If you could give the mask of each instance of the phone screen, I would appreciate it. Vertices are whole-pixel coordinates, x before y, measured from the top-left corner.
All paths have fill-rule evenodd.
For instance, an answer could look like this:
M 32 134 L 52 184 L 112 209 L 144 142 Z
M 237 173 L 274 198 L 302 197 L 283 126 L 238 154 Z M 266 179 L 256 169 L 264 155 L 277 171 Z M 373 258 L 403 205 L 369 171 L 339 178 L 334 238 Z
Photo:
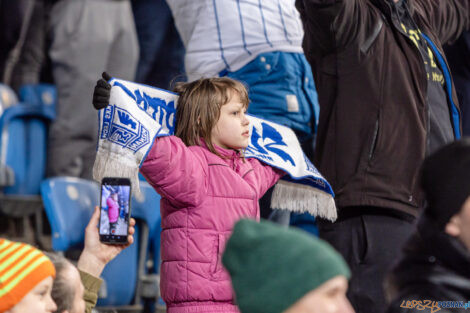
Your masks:
M 127 243 L 128 228 L 130 215 L 130 196 L 131 188 L 129 179 L 123 178 L 104 178 L 101 187 L 101 207 L 99 232 L 101 241 L 108 243 Z

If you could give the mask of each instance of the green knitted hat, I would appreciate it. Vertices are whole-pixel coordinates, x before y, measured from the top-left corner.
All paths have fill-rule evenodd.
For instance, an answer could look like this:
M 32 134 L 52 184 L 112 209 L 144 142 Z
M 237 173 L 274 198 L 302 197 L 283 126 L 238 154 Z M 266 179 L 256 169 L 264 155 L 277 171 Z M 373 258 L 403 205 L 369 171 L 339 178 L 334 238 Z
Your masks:
M 350 278 L 350 271 L 343 259 L 329 244 L 302 231 L 284 228 L 269 222 L 258 222 L 246 219 L 240 221 L 235 225 L 233 233 L 227 244 L 222 261 L 231 276 L 233 287 L 235 291 L 237 303 L 242 313 L 276 313 L 283 312 L 310 291 L 318 287 L 325 282 L 340 275 Z

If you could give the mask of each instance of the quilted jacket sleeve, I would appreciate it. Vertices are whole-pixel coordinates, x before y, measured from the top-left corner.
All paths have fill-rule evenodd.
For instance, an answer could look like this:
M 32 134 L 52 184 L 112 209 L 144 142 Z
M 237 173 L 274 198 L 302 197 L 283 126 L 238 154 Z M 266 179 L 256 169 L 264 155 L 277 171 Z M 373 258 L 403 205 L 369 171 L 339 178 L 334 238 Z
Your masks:
M 161 196 L 166 198 L 175 205 L 184 207 L 198 204 L 201 200 L 203 194 L 205 194 L 206 184 L 207 163 L 202 160 L 201 156 L 197 154 L 185 145 L 180 138 L 173 136 L 156 138 L 152 147 L 140 169 L 140 171 L 146 179 L 156 190 Z
M 274 168 L 253 158 L 247 159 L 251 164 L 258 182 L 259 189 L 258 194 L 260 198 L 265 194 L 267 190 L 275 184 L 280 178 L 286 174 L 284 171 Z

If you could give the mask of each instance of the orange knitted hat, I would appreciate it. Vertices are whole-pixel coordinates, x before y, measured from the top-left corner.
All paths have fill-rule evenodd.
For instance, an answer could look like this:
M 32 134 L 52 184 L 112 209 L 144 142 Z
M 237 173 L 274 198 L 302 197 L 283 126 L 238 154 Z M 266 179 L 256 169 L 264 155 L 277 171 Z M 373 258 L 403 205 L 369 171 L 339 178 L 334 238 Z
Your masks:
M 55 277 L 55 269 L 51 261 L 39 250 L 29 245 L 23 243 L 15 242 L 0 238 L 0 312 L 4 312 L 20 302 L 22 298 L 40 282 L 50 276 Z

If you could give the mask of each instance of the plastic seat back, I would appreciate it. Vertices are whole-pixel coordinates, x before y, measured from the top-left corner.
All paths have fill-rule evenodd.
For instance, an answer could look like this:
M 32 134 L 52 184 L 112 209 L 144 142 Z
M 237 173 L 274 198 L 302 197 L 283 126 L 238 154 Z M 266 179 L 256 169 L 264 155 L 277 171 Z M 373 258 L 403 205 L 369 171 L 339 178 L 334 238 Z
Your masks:
M 144 181 L 140 181 L 141 197 L 132 197 L 132 211 L 131 213 L 133 217 L 141 219 L 148 225 L 149 229 L 149 236 L 153 237 L 158 227 L 158 222 L 160 219 L 160 203 L 161 197 L 153 188 L 150 184 Z
M 41 193 L 46 213 L 51 226 L 52 234 L 52 246 L 55 251 L 65 251 L 75 246 L 82 244 L 84 240 L 84 230 L 90 219 L 94 209 L 99 203 L 99 195 L 100 197 L 99 185 L 95 182 L 73 177 L 56 177 L 45 180 L 41 185 Z
M 4 194 L 21 195 L 38 195 L 40 191 L 40 184 L 45 176 L 47 149 L 48 125 L 55 117 L 55 108 L 56 94 L 55 87 L 48 85 L 31 85 L 21 89 L 20 94 L 22 97 L 21 102 L 16 105 L 6 107 L 2 112 L 0 119 L 0 127 L 2 134 L 0 147 L 1 163 L 11 168 L 14 174 L 14 181 L 12 185 L 6 186 L 3 190 Z

